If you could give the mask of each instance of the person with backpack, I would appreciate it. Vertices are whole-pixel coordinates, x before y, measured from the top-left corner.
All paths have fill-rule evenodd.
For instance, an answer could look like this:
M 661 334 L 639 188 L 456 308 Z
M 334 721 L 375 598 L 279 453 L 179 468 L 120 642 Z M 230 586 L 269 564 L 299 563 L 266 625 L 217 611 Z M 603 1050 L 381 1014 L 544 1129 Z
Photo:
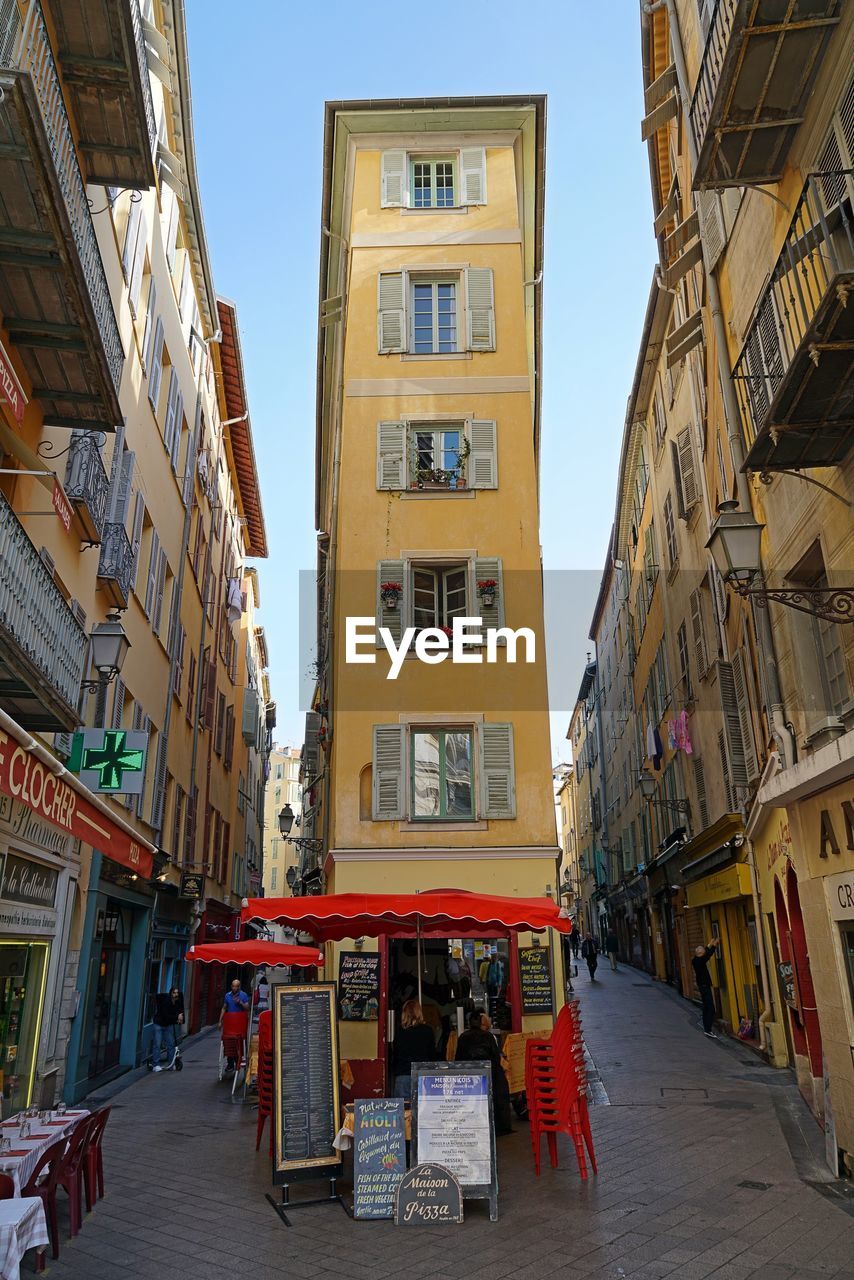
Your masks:
M 161 1053 L 164 1043 L 167 1050 L 167 1067 L 177 1066 L 180 1059 L 178 1049 L 178 1026 L 183 1025 L 185 1016 L 183 995 L 179 988 L 174 987 L 168 992 L 158 993 L 156 1000 L 156 1008 L 153 1021 L 152 1044 L 152 1067 L 154 1072 L 160 1072 L 164 1069 L 161 1064 Z
M 591 981 L 595 981 L 595 974 L 598 962 L 598 946 L 591 932 L 587 931 L 581 947 L 581 953 L 582 957 L 587 963 Z

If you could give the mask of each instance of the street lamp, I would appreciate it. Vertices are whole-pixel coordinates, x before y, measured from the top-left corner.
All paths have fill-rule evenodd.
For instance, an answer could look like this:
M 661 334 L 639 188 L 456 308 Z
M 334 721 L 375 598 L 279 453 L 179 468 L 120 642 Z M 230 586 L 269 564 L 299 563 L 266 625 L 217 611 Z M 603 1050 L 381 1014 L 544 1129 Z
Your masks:
M 282 836 L 287 839 L 294 825 L 295 815 L 289 803 L 286 803 L 279 813 L 278 818 L 279 829 Z
M 650 804 L 656 797 L 657 789 L 657 781 L 648 769 L 642 769 L 638 777 L 638 782 L 643 798 Z M 690 801 L 686 798 L 669 799 L 664 796 L 659 796 L 659 803 L 665 807 L 686 814 L 690 812 Z
M 718 513 L 706 545 L 723 580 L 744 599 L 754 599 L 760 607 L 767 607 L 769 600 L 835 623 L 854 622 L 854 588 L 800 586 L 791 588 L 769 588 L 762 581 L 760 550 L 763 525 L 756 522 L 751 513 L 738 510 L 738 501 L 728 500 L 718 504 Z
M 120 615 L 115 611 L 93 628 L 90 639 L 92 665 L 98 673 L 97 680 L 82 682 L 84 688 L 97 695 L 95 718 L 96 727 L 102 727 L 105 716 L 107 688 L 109 684 L 120 672 L 130 647 L 130 641 L 123 627 Z
M 287 870 L 285 878 L 289 888 L 293 889 L 297 876 L 296 868 L 292 865 Z

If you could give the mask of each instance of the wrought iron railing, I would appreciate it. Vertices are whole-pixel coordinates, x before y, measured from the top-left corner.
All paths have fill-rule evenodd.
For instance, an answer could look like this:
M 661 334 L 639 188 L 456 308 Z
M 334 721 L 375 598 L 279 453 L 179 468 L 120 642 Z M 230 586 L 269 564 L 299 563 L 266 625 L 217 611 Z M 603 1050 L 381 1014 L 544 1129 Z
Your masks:
M 98 572 L 98 577 L 114 580 L 124 600 L 129 600 L 132 587 L 134 557 L 132 547 L 123 523 L 111 522 L 105 525 L 103 530 Z
M 152 160 L 156 151 L 157 129 L 150 86 L 148 63 L 139 0 L 129 0 L 134 36 L 135 48 L 141 79 L 145 109 L 146 123 Z
M 713 105 L 720 81 L 723 66 L 740 0 L 717 0 L 710 24 L 698 78 L 689 111 L 691 127 L 698 149 L 700 149 L 708 127 Z
M 88 511 L 92 525 L 100 537 L 104 527 L 109 489 L 109 479 L 102 460 L 101 447 L 102 435 L 97 432 L 74 431 L 70 445 L 64 487 L 67 496 L 72 502 L 85 505 Z
M 733 371 L 740 405 L 745 439 L 749 448 L 765 426 L 773 400 L 829 289 L 844 275 L 854 272 L 854 223 L 852 219 L 852 196 L 854 192 L 854 169 L 819 172 L 809 177 L 797 205 L 789 231 Z
M 6 643 L 19 650 L 71 708 L 77 705 L 88 643 L 87 635 L 74 616 L 38 552 L 4 496 L 0 492 L 0 631 Z
M 3 5 L 2 14 L 4 28 L 0 35 L 0 66 L 28 73 L 32 81 L 47 137 L 59 186 L 63 196 L 75 243 L 115 389 L 118 394 L 124 359 L 124 353 L 77 156 L 59 80 L 39 0 L 28 0 L 23 22 L 16 6 Z

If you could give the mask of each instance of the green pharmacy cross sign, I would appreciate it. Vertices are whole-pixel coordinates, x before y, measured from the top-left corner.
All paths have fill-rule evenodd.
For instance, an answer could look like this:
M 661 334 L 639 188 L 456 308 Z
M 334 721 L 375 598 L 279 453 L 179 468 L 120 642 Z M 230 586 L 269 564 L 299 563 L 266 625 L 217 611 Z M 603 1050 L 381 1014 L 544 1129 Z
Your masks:
M 71 757 L 67 766 L 92 792 L 121 793 L 128 795 L 140 795 L 144 791 L 146 762 L 149 736 L 147 732 L 107 729 L 82 730 L 74 735 Z

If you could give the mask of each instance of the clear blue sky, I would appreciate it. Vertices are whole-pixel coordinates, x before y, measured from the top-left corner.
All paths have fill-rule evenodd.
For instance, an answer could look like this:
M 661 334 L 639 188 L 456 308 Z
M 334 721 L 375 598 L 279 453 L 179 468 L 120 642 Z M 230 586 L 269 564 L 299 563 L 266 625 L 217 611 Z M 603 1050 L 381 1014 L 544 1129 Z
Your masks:
M 513 93 L 548 93 L 543 386 L 542 536 L 545 569 L 577 571 L 560 577 L 561 613 L 570 622 L 549 636 L 554 758 L 570 758 L 563 736 L 583 668 L 589 622 L 613 516 L 619 446 L 654 260 L 649 172 L 639 124 L 642 113 L 639 7 L 635 0 L 589 5 L 577 0 L 534 0 L 521 7 L 506 0 L 434 0 L 427 11 L 389 3 L 296 5 L 276 0 L 245 0 L 236 18 L 234 0 L 187 0 L 194 123 L 206 227 L 217 289 L 237 303 L 271 559 L 261 566 L 262 616 L 269 642 L 279 741 L 301 742 L 303 718 L 299 705 L 298 572 L 313 569 L 315 554 L 313 495 L 315 353 L 323 103 L 327 99 Z

